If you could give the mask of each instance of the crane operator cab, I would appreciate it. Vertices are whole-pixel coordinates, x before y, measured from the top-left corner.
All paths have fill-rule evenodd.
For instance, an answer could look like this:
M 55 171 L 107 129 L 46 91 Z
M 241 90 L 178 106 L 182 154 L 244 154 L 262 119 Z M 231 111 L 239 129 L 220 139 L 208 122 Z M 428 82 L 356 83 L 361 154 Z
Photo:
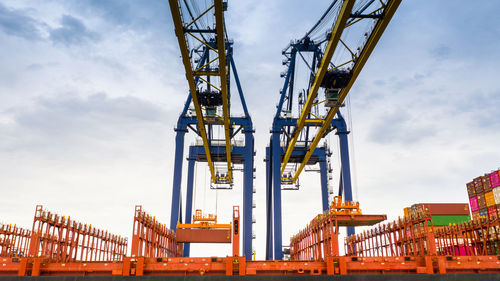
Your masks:
M 343 106 L 339 102 L 339 94 L 342 88 L 346 87 L 352 75 L 350 71 L 339 69 L 334 69 L 325 73 L 323 80 L 320 86 L 325 88 L 325 97 L 326 101 L 325 103 L 325 107 L 338 107 Z
M 215 91 L 206 89 L 204 90 L 198 90 L 197 93 L 199 103 L 204 107 L 205 111 L 205 115 L 207 123 L 214 123 L 217 121 L 217 117 L 216 113 L 217 111 L 217 107 L 222 105 L 222 95 L 220 91 Z

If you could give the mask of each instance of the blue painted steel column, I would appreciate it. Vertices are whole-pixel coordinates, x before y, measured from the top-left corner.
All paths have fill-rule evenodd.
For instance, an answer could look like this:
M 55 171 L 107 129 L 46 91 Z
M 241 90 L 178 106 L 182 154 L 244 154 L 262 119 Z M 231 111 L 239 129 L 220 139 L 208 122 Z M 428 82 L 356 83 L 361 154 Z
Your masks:
M 321 187 L 322 197 L 322 203 L 323 211 L 325 211 L 329 210 L 328 197 L 329 197 L 328 190 L 328 181 L 327 179 L 328 175 L 327 162 L 325 150 L 326 149 L 322 148 L 320 154 L 320 159 L 319 163 L 320 169 Z
M 253 128 L 249 128 L 245 127 L 243 132 L 245 136 L 245 144 L 244 165 L 244 172 L 243 179 L 244 177 L 243 188 L 243 254 L 247 260 L 252 260 L 252 241 L 253 237 L 252 228 L 253 225 L 252 221 L 253 207 L 253 176 L 254 165 L 253 161 L 254 159 L 254 145 Z
M 352 194 L 351 177 L 350 166 L 349 153 L 348 140 L 348 136 L 347 136 L 349 132 L 341 130 L 337 132 L 340 142 L 341 166 L 344 200 L 351 201 L 353 200 Z M 347 227 L 347 234 L 350 235 L 355 234 L 354 227 Z
M 182 177 L 183 151 L 184 149 L 184 138 L 187 131 L 186 127 L 178 125 L 176 129 L 176 144 L 174 170 L 173 184 L 172 193 L 171 216 L 170 229 L 175 231 L 178 220 L 179 220 L 181 183 Z
M 188 174 L 187 183 L 186 200 L 185 219 L 185 223 L 189 224 L 190 223 L 192 222 L 192 211 L 193 205 L 192 207 L 193 197 L 194 176 L 195 158 L 190 148 L 188 160 Z M 184 250 L 183 255 L 184 257 L 188 257 L 190 253 L 190 243 L 184 243 L 183 252 Z
M 273 128 L 272 137 L 272 154 L 273 161 L 272 165 L 273 173 L 273 197 L 274 225 L 274 256 L 275 260 L 283 260 L 282 239 L 282 218 L 281 195 L 281 158 L 280 135 L 281 128 Z
M 265 157 L 266 167 L 266 260 L 273 260 L 273 233 L 272 229 L 273 225 L 272 218 L 272 205 L 273 207 L 272 200 L 272 178 L 273 180 L 272 173 L 272 158 L 271 141 L 270 146 L 266 148 L 266 159 Z

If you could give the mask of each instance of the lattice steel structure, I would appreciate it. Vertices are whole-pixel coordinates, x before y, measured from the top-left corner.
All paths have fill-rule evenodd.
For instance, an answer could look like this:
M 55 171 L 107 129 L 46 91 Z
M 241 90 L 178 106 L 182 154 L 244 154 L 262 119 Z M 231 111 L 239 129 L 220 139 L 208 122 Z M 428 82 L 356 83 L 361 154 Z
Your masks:
M 195 163 L 206 162 L 210 171 L 212 189 L 233 189 L 234 179 L 233 173 L 236 165 L 243 167 L 243 196 L 242 217 L 243 255 L 250 259 L 252 255 L 252 231 L 254 160 L 254 131 L 252 121 L 248 111 L 233 57 L 233 42 L 228 39 L 224 18 L 224 12 L 227 8 L 227 3 L 220 0 L 211 1 L 205 6 L 206 2 L 193 2 L 169 0 L 170 7 L 187 80 L 189 87 L 189 94 L 183 110 L 178 120 L 176 128 L 176 145 L 170 227 L 174 232 L 181 217 L 181 188 L 185 133 L 190 129 L 202 140 L 189 148 L 185 211 L 185 223 L 191 223 L 193 204 L 193 191 Z M 233 75 L 244 116 L 238 117 L 232 115 L 231 106 L 231 77 Z M 221 127 L 225 133 L 221 139 L 213 135 Z M 189 256 L 190 246 L 188 242 L 184 246 L 184 255 Z M 235 137 L 240 133 L 244 135 L 243 141 L 238 141 Z
M 322 197 L 322 206 L 324 211 L 328 210 L 328 159 L 330 155 L 328 147 L 319 144 L 328 134 L 335 131 L 339 138 L 341 162 L 339 190 L 338 194 L 348 201 L 352 200 L 351 177 L 347 135 L 349 132 L 340 110 L 353 85 L 402 0 L 377 1 L 373 0 L 334 0 L 319 20 L 301 39 L 291 42 L 282 52 L 285 58 L 283 62 L 288 70 L 280 75 L 286 79 L 280 93 L 280 98 L 272 125 L 270 144 L 266 151 L 267 173 L 266 201 L 267 215 L 266 259 L 283 259 L 281 196 L 282 184 L 297 184 L 300 175 L 306 166 L 319 164 L 320 168 Z M 303 91 L 297 91 L 301 81 L 296 73 L 297 66 L 302 59 L 307 72 Z M 348 235 L 354 234 L 354 227 L 348 227 Z M 318 93 L 320 89 L 324 89 L 324 97 L 320 97 Z M 367 23 L 367 27 L 360 24 Z

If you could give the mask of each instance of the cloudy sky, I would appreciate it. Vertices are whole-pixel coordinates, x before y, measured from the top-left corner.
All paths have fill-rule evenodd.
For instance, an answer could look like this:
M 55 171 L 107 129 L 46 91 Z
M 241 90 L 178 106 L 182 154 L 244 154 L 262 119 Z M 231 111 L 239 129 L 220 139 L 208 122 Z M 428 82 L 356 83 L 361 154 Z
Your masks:
M 31 228 L 35 205 L 41 204 L 54 211 L 125 236 L 131 236 L 134 205 L 139 204 L 164 223 L 169 222 L 174 146 L 174 126 L 188 92 L 167 0 L 129 1 L 38 1 L 0 0 L 0 221 Z M 400 7 L 352 90 L 350 97 L 351 147 L 355 195 L 365 213 L 387 213 L 391 220 L 402 214 L 403 207 L 420 202 L 467 202 L 465 183 L 477 176 L 500 167 L 500 87 L 498 83 L 500 59 L 500 2 L 483 1 L 472 8 L 467 1 L 445 1 L 405 1 Z M 255 248 L 258 258 L 263 258 L 265 238 L 265 184 L 264 150 L 282 82 L 278 74 L 283 71 L 281 49 L 292 39 L 301 37 L 329 5 L 329 1 L 319 0 L 313 2 L 276 0 L 272 1 L 257 0 L 253 1 L 230 1 L 226 19 L 229 36 L 235 40 L 235 59 L 256 130 L 256 203 Z M 318 175 L 305 175 L 300 191 L 284 192 L 284 243 L 321 210 Z M 197 169 L 195 207 L 217 212 L 221 221 L 229 219 L 232 204 L 241 204 L 238 184 L 233 193 L 208 191 L 206 184 L 207 172 L 201 164 Z M 214 255 L 227 255 L 230 247 L 212 248 Z M 338 160 L 336 139 L 332 137 L 330 143 L 334 151 L 333 162 Z M 206 250 L 194 246 L 194 255 L 208 255 Z M 194 140 L 192 135 L 185 140 L 188 144 Z

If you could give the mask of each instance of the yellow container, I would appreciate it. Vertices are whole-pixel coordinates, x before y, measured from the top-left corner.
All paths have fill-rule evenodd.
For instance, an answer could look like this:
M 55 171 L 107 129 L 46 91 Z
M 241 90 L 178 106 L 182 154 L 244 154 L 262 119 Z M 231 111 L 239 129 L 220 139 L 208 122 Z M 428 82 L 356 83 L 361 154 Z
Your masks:
M 487 208 L 488 207 L 494 206 L 495 205 L 495 201 L 493 191 L 488 191 L 490 192 L 485 193 L 485 199 Z
M 408 208 L 404 208 L 404 217 L 408 217 L 410 216 L 411 208 L 412 207 L 406 207 Z

